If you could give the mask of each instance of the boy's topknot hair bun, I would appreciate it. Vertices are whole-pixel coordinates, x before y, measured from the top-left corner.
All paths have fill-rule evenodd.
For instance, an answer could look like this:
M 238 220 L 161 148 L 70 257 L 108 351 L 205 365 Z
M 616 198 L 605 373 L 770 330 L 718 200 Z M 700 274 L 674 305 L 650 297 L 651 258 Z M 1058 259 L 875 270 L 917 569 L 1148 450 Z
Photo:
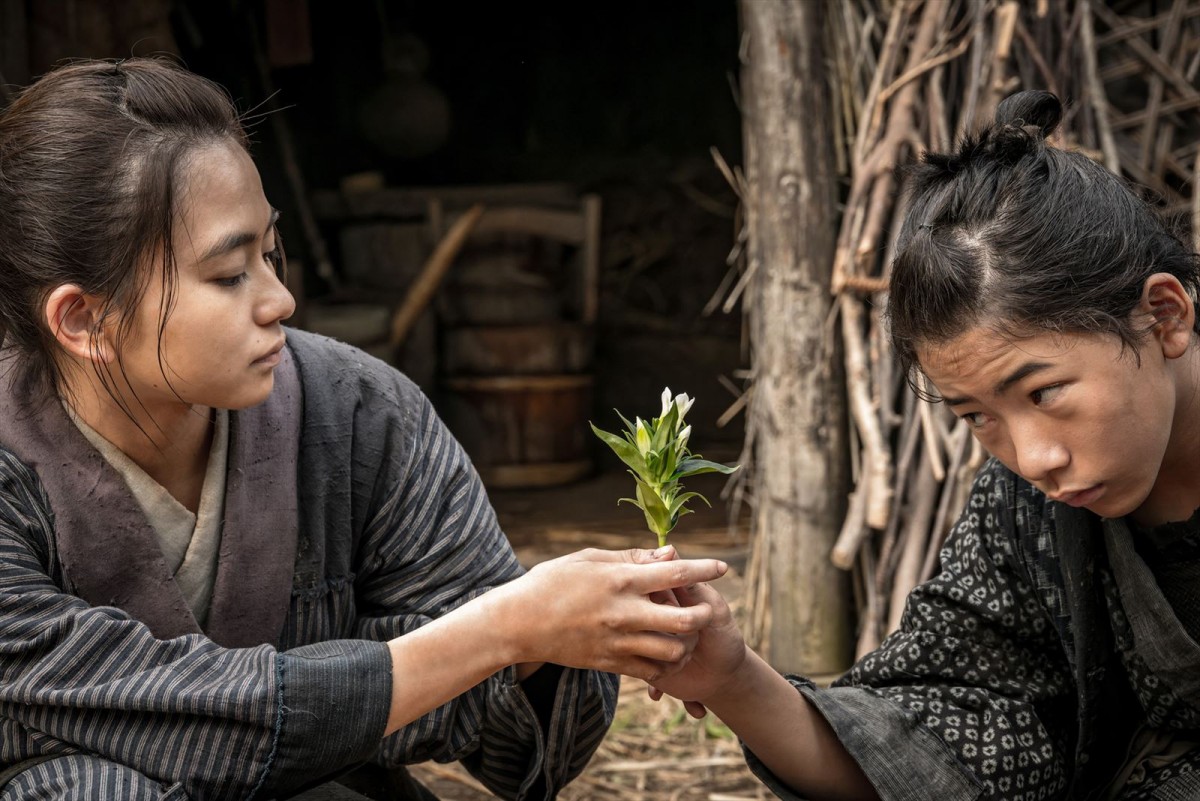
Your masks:
M 1062 119 L 1063 109 L 1061 102 L 1054 94 L 1041 90 L 1030 90 L 1013 95 L 1003 100 L 997 107 L 994 124 L 976 135 L 966 135 L 955 152 L 945 154 L 927 153 L 923 155 L 922 161 L 936 169 L 929 177 L 933 180 L 948 179 L 969 166 L 984 164 L 1012 165 L 1025 156 L 1043 153 L 1046 138 L 1057 128 Z
M 964 142 L 963 151 L 973 149 L 979 154 L 991 155 L 1002 163 L 1013 164 L 1025 156 L 1041 154 L 1045 147 L 1045 140 L 1057 127 L 1062 117 L 1062 106 L 1056 95 L 1040 90 L 1020 92 L 1005 99 L 998 105 L 994 124 L 976 143 Z
M 1043 90 L 1022 91 L 1005 99 L 997 106 L 995 124 L 996 129 L 1019 128 L 1033 136 L 1037 136 L 1043 140 L 1050 136 L 1060 123 L 1063 115 L 1063 106 L 1054 94 Z

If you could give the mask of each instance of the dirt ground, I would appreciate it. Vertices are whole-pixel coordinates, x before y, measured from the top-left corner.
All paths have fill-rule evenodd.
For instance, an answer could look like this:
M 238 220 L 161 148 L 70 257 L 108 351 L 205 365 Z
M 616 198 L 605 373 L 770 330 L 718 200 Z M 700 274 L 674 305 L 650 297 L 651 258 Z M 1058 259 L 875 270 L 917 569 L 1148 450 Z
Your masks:
M 595 799 L 643 799 L 647 801 L 737 801 L 772 797 L 746 768 L 736 738 L 714 717 L 699 722 L 687 717 L 679 703 L 670 698 L 658 703 L 649 700 L 643 681 L 625 678 L 622 682 L 615 722 L 586 771 L 560 794 L 564 801 Z M 655 546 L 654 536 L 646 530 L 640 511 L 626 503 L 618 507 L 615 500 L 632 494 L 633 480 L 626 473 L 614 470 L 566 487 L 525 491 L 495 491 L 490 494 L 501 523 L 525 566 L 587 547 L 619 548 Z M 731 528 L 727 505 L 720 499 L 725 478 L 708 474 L 687 480 L 687 489 L 702 492 L 713 504 L 713 509 L 694 503 L 696 513 L 683 517 L 670 538 L 683 555 L 722 558 L 732 567 L 731 572 L 715 584 L 736 609 L 740 606 L 743 589 L 742 575 L 749 555 L 748 524 L 744 518 Z M 482 801 L 493 797 L 459 765 L 426 764 L 415 766 L 411 772 L 441 798 L 450 801 Z

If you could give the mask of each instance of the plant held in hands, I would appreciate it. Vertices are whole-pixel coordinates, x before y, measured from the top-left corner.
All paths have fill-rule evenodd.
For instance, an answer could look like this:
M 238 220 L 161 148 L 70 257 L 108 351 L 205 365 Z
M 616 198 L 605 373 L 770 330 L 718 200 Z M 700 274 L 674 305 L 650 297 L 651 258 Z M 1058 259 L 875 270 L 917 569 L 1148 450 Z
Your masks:
M 662 393 L 662 410 L 658 417 L 647 422 L 638 416 L 633 424 L 617 411 L 626 429 L 620 436 L 591 425 L 593 432 L 610 447 L 628 467 L 636 482 L 636 498 L 621 498 L 618 502 L 631 502 L 643 511 L 650 530 L 656 534 L 660 547 L 666 544 L 668 535 L 681 516 L 692 512 L 685 506 L 690 499 L 697 498 L 712 506 L 699 492 L 682 492 L 681 479 L 698 474 L 717 472 L 728 475 L 739 468 L 705 460 L 688 450 L 687 444 L 691 431 L 691 425 L 684 426 L 684 418 L 694 401 L 684 393 L 672 397 L 668 387 Z

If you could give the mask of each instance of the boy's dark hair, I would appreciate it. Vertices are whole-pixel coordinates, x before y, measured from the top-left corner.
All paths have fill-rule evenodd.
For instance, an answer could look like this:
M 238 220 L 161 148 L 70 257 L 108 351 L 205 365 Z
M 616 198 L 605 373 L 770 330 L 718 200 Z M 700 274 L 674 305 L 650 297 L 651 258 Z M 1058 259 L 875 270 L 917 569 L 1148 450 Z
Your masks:
M 1194 252 L 1170 231 L 1158 214 L 1119 178 L 1083 154 L 1049 147 L 1044 140 L 1060 123 L 1063 108 L 1057 97 L 1044 91 L 1025 91 L 1005 99 L 997 108 L 995 124 L 978 135 L 965 138 L 954 154 L 928 154 L 909 171 L 907 188 L 909 208 L 898 238 L 889 286 L 888 314 L 894 351 L 911 382 L 920 368 L 916 350 L 923 344 L 942 344 L 981 324 L 1015 337 L 1037 332 L 1112 333 L 1126 346 L 1134 346 L 1145 332 L 1134 325 L 1130 315 L 1141 299 L 1144 282 L 1152 273 L 1172 273 L 1195 299 L 1200 283 L 1200 265 Z
M 62 395 L 64 364 L 60 347 L 42 312 L 48 293 L 62 284 L 78 284 L 84 292 L 106 298 L 102 318 L 115 320 L 118 344 L 130 333 L 132 310 L 141 300 L 158 263 L 162 265 L 163 299 L 158 336 L 172 307 L 176 273 L 172 241 L 179 177 L 188 157 L 198 148 L 225 140 L 246 147 L 246 135 L 230 97 L 217 85 L 164 60 L 143 58 L 120 61 L 83 61 L 55 69 L 28 87 L 0 116 L 0 324 L 6 350 L 48 390 Z M 101 381 L 112 392 L 115 380 L 109 369 L 96 368 Z

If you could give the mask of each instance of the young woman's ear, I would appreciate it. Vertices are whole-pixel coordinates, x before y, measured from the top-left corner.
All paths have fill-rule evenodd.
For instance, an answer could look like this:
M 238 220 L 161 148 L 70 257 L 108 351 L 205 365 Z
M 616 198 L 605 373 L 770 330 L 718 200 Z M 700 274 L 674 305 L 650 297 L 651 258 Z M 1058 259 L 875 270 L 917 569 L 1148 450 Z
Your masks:
M 1166 273 L 1157 273 L 1150 276 L 1144 284 L 1142 298 L 1138 308 L 1139 312 L 1149 315 L 1153 318 L 1152 336 L 1160 343 L 1166 358 L 1178 358 L 1186 351 L 1191 341 L 1196 315 L 1195 303 L 1176 277 Z
M 114 355 L 100 324 L 105 304 L 99 297 L 85 293 L 78 285 L 66 284 L 57 287 L 47 296 L 44 308 L 47 325 L 51 333 L 66 351 L 79 360 L 103 363 L 110 363 Z

